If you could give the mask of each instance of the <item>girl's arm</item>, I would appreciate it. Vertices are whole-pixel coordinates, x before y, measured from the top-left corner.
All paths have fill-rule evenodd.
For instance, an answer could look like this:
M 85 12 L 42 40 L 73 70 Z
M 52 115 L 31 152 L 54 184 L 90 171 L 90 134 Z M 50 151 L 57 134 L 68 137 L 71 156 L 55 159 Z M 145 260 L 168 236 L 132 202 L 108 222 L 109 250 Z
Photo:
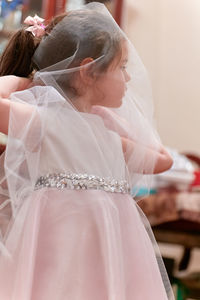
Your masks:
M 0 98 L 0 132 L 1 132 L 7 135 L 8 133 L 9 114 L 10 110 L 10 100 L 6 99 Z
M 1 76 L 0 79 L 0 132 L 7 134 L 8 132 L 9 113 L 10 109 L 10 101 L 11 100 L 5 99 L 9 97 L 12 92 L 23 90 L 29 87 L 32 81 L 31 79 L 19 77 L 13 75 L 9 75 L 7 76 Z M 17 104 L 16 104 L 22 111 L 23 113 L 24 109 L 23 105 Z
M 127 163 L 128 163 L 131 153 L 133 153 L 134 149 L 138 144 L 143 150 L 146 154 L 144 159 L 147 163 L 145 164 L 148 165 L 148 162 L 153 162 L 149 164 L 152 165 L 155 160 L 155 165 L 153 170 L 150 168 L 146 167 L 146 170 L 143 170 L 143 173 L 147 174 L 154 173 L 154 174 L 163 172 L 169 169 L 173 165 L 173 161 L 170 155 L 164 147 L 160 143 L 155 149 L 147 146 L 146 145 L 142 145 L 140 141 L 135 141 L 130 139 L 126 131 L 123 127 L 128 128 L 128 125 L 125 120 L 120 117 L 112 111 L 107 108 L 100 106 L 93 106 L 91 113 L 97 114 L 97 115 L 101 116 L 104 121 L 105 125 L 107 128 L 117 132 L 120 135 L 121 139 L 124 156 Z
M 28 123 L 31 118 L 32 120 L 32 124 L 36 126 L 38 126 L 39 122 L 38 115 L 35 108 L 31 105 L 24 103 L 14 103 L 8 99 L 0 98 L 0 132 L 1 132 L 7 135 L 8 133 L 9 122 L 9 118 L 11 106 L 18 119 L 18 124 L 16 121 L 16 126 L 15 130 L 16 132 L 24 126 L 25 126 L 26 122 Z
M 23 143 L 28 151 L 33 152 L 37 151 L 40 145 L 41 141 L 41 127 L 40 116 L 38 113 L 37 108 L 31 105 L 24 103 L 14 103 L 8 99 L 4 99 L 0 98 L 0 132 L 1 132 L 7 135 L 9 126 L 9 117 L 12 105 L 12 110 L 14 115 L 13 117 L 18 119 L 14 121 L 14 128 L 11 129 L 12 134 L 17 138 L 22 140 Z M 27 132 L 27 126 L 29 126 L 28 129 L 28 135 Z
M 152 169 L 148 169 L 148 165 L 143 171 L 144 174 L 148 174 L 152 173 L 155 174 L 163 172 L 171 168 L 172 164 L 173 164 L 173 160 L 172 158 L 165 148 L 161 145 L 160 144 L 158 149 L 153 149 L 149 147 L 145 146 L 145 155 L 144 159 L 145 161 L 147 160 L 148 161 L 152 159 L 154 160 L 155 158 L 155 165 L 153 171 Z M 121 137 L 122 144 L 122 148 L 124 153 L 125 158 L 128 162 L 129 156 L 128 158 L 127 152 L 132 152 L 134 149 L 134 145 L 135 145 L 133 141 L 123 137 Z
M 12 92 L 23 90 L 29 87 L 32 81 L 31 79 L 27 78 L 18 77 L 13 75 L 10 75 L 6 76 L 1 76 L 0 79 L 0 97 L 3 98 L 8 98 Z

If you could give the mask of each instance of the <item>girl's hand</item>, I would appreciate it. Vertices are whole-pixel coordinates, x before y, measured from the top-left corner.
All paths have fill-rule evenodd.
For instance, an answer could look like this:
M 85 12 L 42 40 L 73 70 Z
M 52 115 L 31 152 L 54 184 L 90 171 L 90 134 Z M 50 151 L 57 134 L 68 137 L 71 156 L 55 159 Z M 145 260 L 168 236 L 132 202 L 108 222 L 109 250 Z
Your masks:
M 32 81 L 31 79 L 19 77 L 13 75 L 9 75 L 7 76 L 1 76 L 0 79 L 0 98 L 9 98 L 10 94 L 14 92 L 26 89 L 29 87 Z
M 155 173 L 154 174 L 163 172 L 171 168 L 173 161 L 170 155 L 164 147 L 160 144 L 155 145 L 155 148 L 149 146 L 149 147 L 139 141 L 131 139 L 129 136 L 129 126 L 126 120 L 122 118 L 109 109 L 105 107 L 101 106 L 93 106 L 91 113 L 97 114 L 103 119 L 105 126 L 109 129 L 114 131 L 118 133 L 121 138 L 122 146 L 123 151 L 126 162 L 128 163 L 131 154 L 138 145 L 142 148 L 145 153 L 145 158 L 144 158 L 147 162 L 155 159 L 155 165 L 153 170 L 146 167 L 142 172 L 145 174 Z M 145 165 L 148 166 L 148 163 Z
M 101 106 L 97 105 L 92 107 L 91 112 L 93 114 L 95 114 L 99 116 L 103 119 L 105 126 L 109 129 L 116 132 L 122 137 L 127 137 L 128 139 L 128 134 L 127 134 L 129 126 L 126 120 L 121 117 L 114 112 L 108 108 Z
M 144 160 L 148 163 L 144 164 L 144 168 L 142 171 L 143 174 L 157 174 L 166 171 L 172 167 L 173 161 L 172 157 L 170 155 L 166 149 L 160 144 L 157 149 L 154 149 L 150 147 L 143 145 L 140 144 L 140 148 L 141 146 L 145 149 L 141 151 L 143 152 L 144 150 L 145 154 Z M 131 154 L 126 154 L 129 153 L 133 153 L 135 146 L 135 142 L 129 139 L 122 137 L 121 136 L 122 147 L 124 154 L 125 159 L 128 163 Z M 152 170 L 152 163 L 150 163 L 150 168 L 148 162 L 149 161 L 153 161 L 155 165 L 154 166 Z

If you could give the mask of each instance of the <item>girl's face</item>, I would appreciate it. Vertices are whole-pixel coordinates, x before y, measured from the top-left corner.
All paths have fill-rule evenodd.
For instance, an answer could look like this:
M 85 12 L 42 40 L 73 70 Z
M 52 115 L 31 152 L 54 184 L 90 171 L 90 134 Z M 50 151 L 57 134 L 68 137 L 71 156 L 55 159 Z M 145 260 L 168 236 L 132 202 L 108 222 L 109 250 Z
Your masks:
M 123 97 L 124 97 L 126 90 L 126 83 L 131 79 L 126 69 L 126 65 L 128 61 L 128 51 L 127 46 L 125 42 L 123 42 L 122 47 L 122 53 L 120 61 L 118 55 L 114 60 L 108 68 L 106 72 L 101 75 L 96 81 L 93 88 L 93 94 L 92 105 L 99 105 L 107 107 L 116 108 L 121 106 Z

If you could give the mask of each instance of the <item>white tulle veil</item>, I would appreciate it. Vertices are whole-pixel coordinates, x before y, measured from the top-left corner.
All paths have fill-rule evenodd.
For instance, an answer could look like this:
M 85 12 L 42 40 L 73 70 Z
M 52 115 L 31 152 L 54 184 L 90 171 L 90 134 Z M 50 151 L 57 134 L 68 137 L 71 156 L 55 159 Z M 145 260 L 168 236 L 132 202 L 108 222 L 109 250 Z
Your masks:
M 153 126 L 153 110 L 151 88 L 146 71 L 135 49 L 128 39 L 115 22 L 103 4 L 91 3 L 78 10 L 69 12 L 50 32 L 43 37 L 34 55 L 33 60 L 37 70 L 34 76 L 33 85 L 30 89 L 12 94 L 11 99 L 10 123 L 6 153 L 1 157 L 0 182 L 1 212 L 2 220 L 6 219 L 6 207 L 10 206 L 12 217 L 8 225 L 3 226 L 1 245 L 1 250 L 4 255 L 10 255 L 11 242 L 14 248 L 24 224 L 29 203 L 29 196 L 34 192 L 37 179 L 53 170 L 54 173 L 67 172 L 79 174 L 87 174 L 120 181 L 126 180 L 131 189 L 142 185 L 149 187 L 151 176 L 154 170 L 160 143 L 159 138 Z M 164 271 L 162 271 L 166 287 L 170 294 L 170 287 Z M 62 142 L 70 147 L 66 150 L 60 144 L 60 136 L 64 137 Z M 13 222 L 17 224 L 15 231 L 10 235 Z M 130 141 L 124 148 L 122 144 L 123 139 Z M 23 104 L 25 113 L 22 117 L 20 108 Z M 155 150 L 149 157 L 149 149 Z M 67 160 L 68 170 L 63 160 Z
M 73 111 L 76 119 L 77 129 L 81 128 L 83 123 L 88 122 L 84 117 L 84 112 L 96 117 L 97 123 L 100 116 L 103 121 L 106 128 L 120 136 L 134 141 L 134 148 L 127 146 L 126 153 L 126 164 L 127 168 L 126 173 L 131 187 L 143 185 L 150 188 L 151 176 L 144 176 L 145 173 L 152 174 L 154 169 L 157 157 L 156 150 L 159 149 L 159 138 L 154 129 L 153 120 L 153 108 L 151 87 L 147 73 L 135 49 L 126 36 L 121 30 L 105 7 L 105 6 L 98 3 L 91 3 L 79 10 L 73 11 L 56 26 L 47 37 L 45 37 L 36 51 L 34 57 L 34 62 L 39 69 L 35 76 L 35 81 L 42 85 L 54 87 L 65 100 L 69 109 Z M 106 75 L 106 79 L 110 84 L 109 89 L 112 91 L 117 89 L 121 79 L 113 72 L 108 72 L 108 67 L 112 64 L 112 68 L 124 68 L 126 73 L 129 78 L 125 84 L 125 89 L 123 97 L 120 104 L 112 100 L 113 104 L 105 101 L 106 96 L 103 88 L 98 86 L 98 82 Z M 83 92 L 79 89 L 80 73 L 91 73 L 95 78 L 92 82 L 94 89 L 96 86 L 94 97 L 99 97 L 100 101 L 93 102 L 89 110 L 84 111 L 84 100 L 82 101 L 83 107 L 77 109 L 76 105 L 79 92 L 84 94 L 85 90 L 90 89 L 90 85 L 83 88 Z M 64 39 L 66 27 L 70 35 L 74 32 L 73 48 L 70 57 L 65 58 L 65 54 L 63 52 L 63 59 L 58 62 L 56 55 L 64 50 L 54 43 L 59 32 L 60 38 L 59 43 L 64 43 Z M 95 30 L 99 30 L 99 46 L 100 49 L 98 54 L 85 64 L 80 66 L 80 61 L 87 57 L 89 52 L 88 49 L 93 48 L 94 23 L 96 27 Z M 52 49 L 51 53 L 53 58 L 50 64 L 49 57 L 43 55 L 48 48 Z M 99 146 L 103 149 L 105 144 L 109 142 L 104 135 L 103 140 L 98 140 Z M 148 156 L 149 149 L 155 149 L 155 155 Z M 88 22 L 84 24 L 83 13 L 87 14 Z M 72 24 L 71 19 L 77 19 L 77 23 Z M 101 39 L 105 39 L 105 43 L 102 48 Z M 123 60 L 124 51 L 126 52 L 125 57 L 126 62 L 120 61 Z M 85 39 L 83 32 L 86 32 L 88 38 Z M 85 132 L 85 135 L 89 136 L 90 132 Z M 80 85 L 84 86 L 84 79 Z M 70 83 L 66 88 L 66 81 Z M 109 94 L 114 98 L 116 95 Z

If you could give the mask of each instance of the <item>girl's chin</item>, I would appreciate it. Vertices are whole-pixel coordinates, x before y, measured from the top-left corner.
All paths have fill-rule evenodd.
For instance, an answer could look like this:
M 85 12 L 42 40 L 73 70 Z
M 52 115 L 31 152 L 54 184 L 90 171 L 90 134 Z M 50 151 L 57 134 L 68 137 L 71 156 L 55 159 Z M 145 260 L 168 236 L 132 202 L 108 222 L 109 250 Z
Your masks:
M 119 98 L 118 96 L 118 99 L 114 99 L 116 100 L 112 102 L 107 104 L 107 107 L 114 108 L 119 108 L 122 104 L 123 102 L 123 98 L 125 96 L 123 96 Z
M 122 103 L 122 98 L 120 99 L 115 103 L 114 102 L 112 108 L 117 108 L 121 107 Z
M 119 98 L 116 100 L 115 98 L 115 101 L 109 102 L 103 102 L 105 103 L 101 102 L 96 104 L 94 104 L 94 106 L 96 105 L 103 106 L 109 108 L 119 108 L 122 104 L 123 97 Z

